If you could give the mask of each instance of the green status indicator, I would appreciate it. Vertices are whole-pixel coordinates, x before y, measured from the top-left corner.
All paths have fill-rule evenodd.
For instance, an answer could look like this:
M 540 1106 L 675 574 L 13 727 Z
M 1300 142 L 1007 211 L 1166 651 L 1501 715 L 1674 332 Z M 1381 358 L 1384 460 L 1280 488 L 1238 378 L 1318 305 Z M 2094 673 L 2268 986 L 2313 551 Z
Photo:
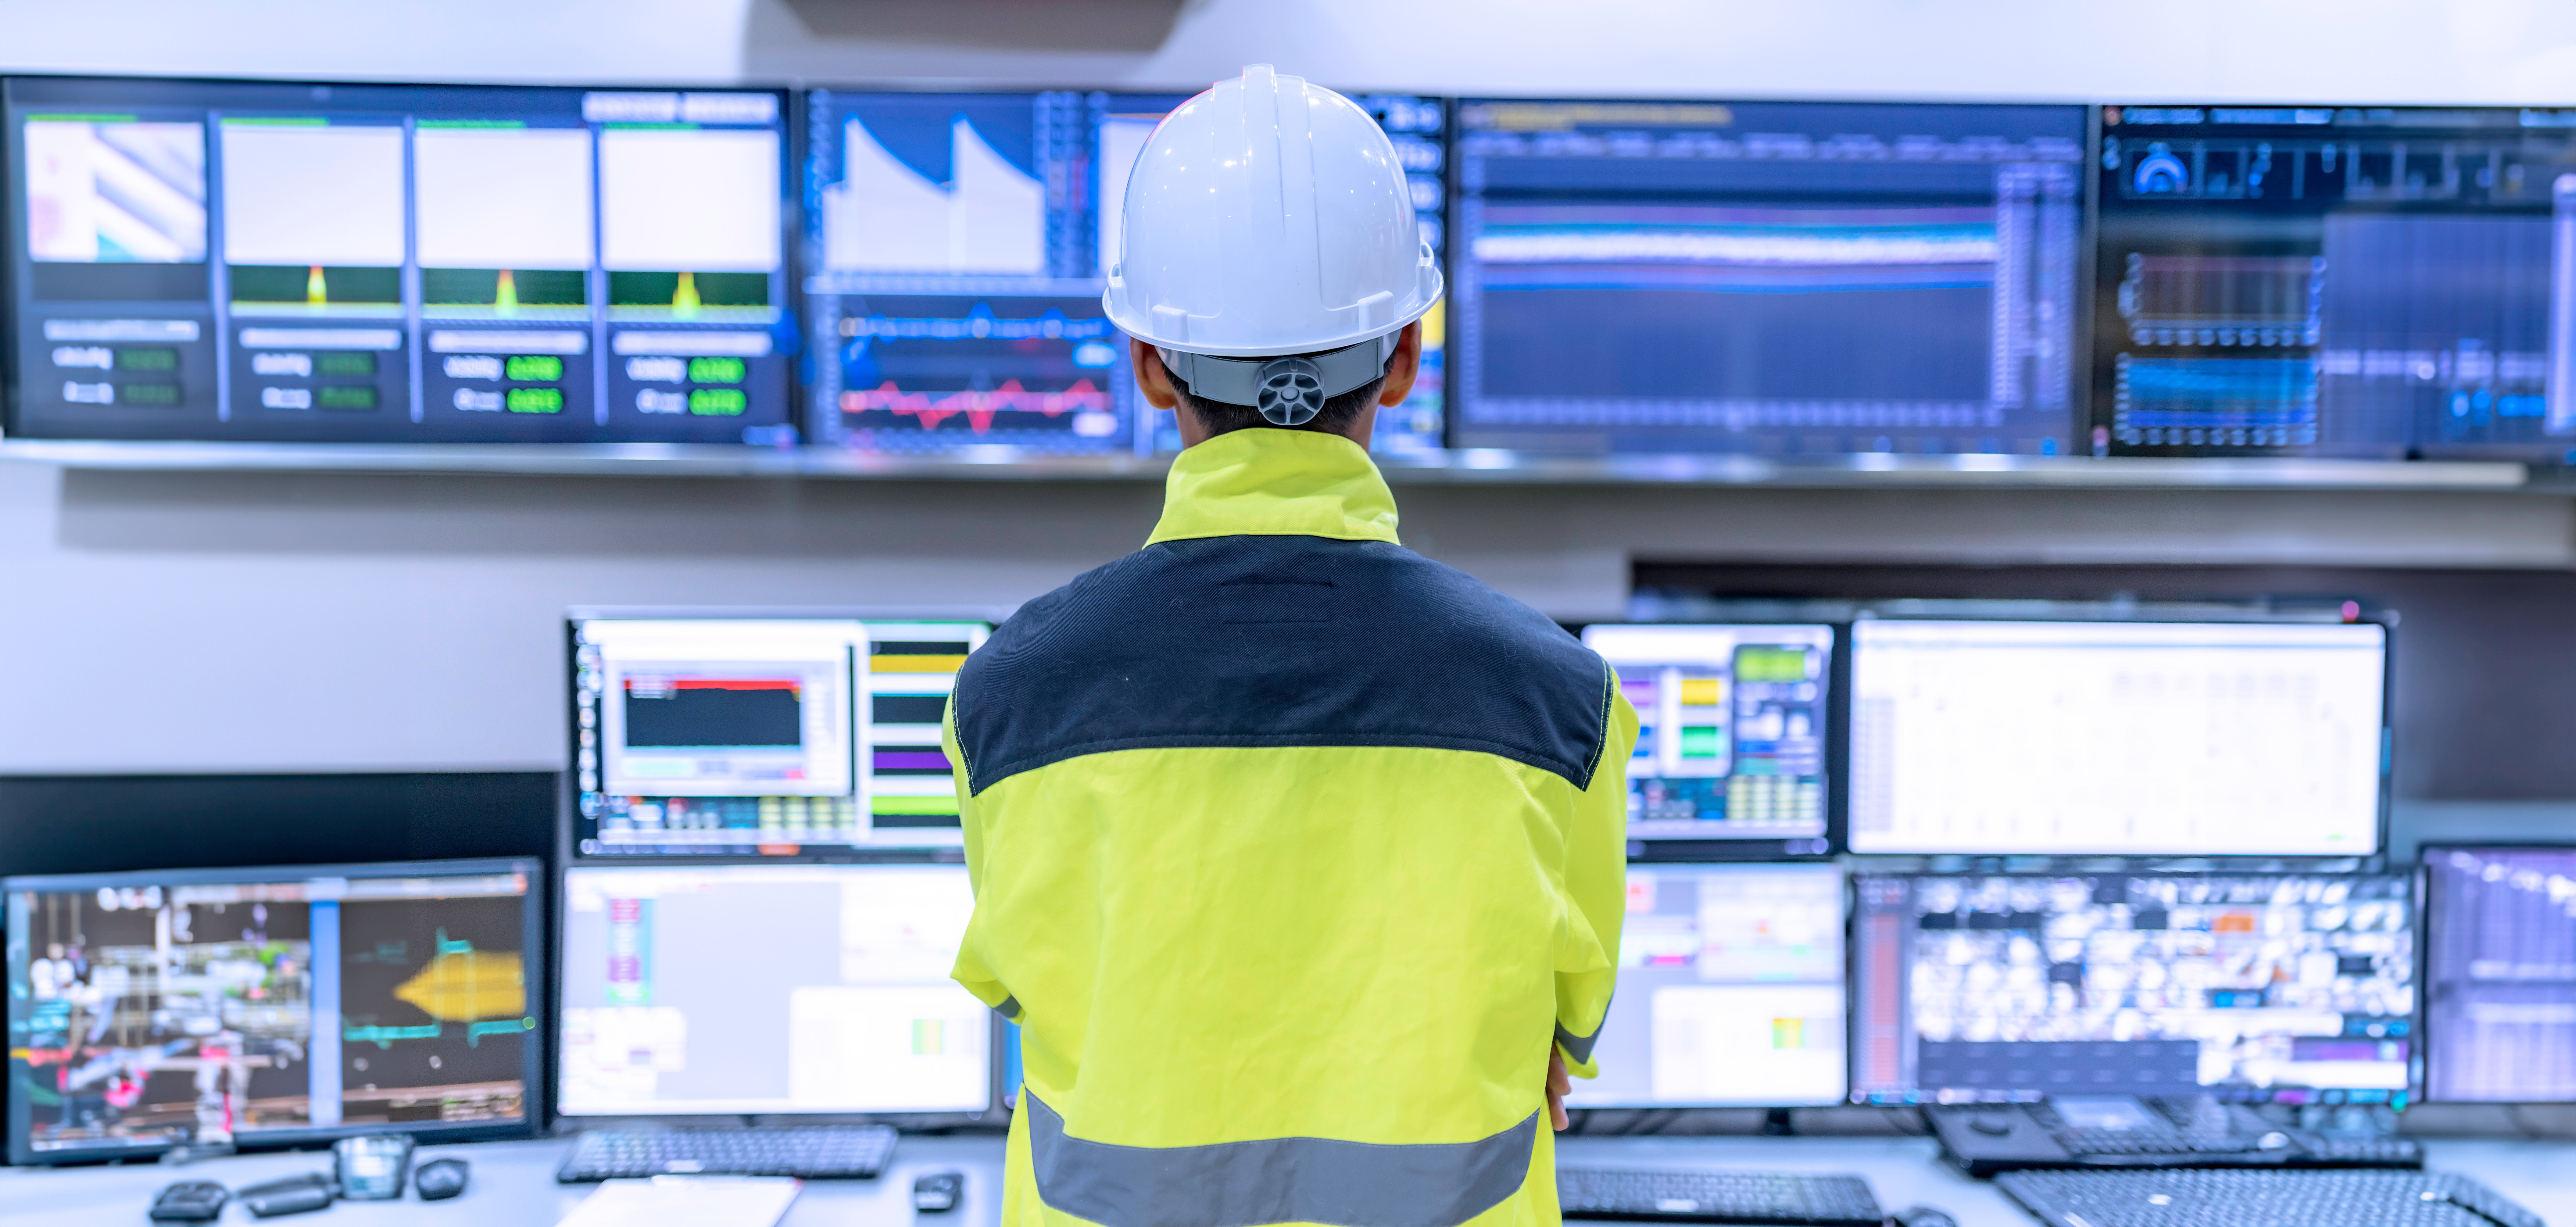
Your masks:
M 743 359 L 736 357 L 699 357 L 689 360 L 688 376 L 691 383 L 712 384 L 736 384 L 744 381 L 746 365 Z
M 357 385 L 321 386 L 315 390 L 317 408 L 325 410 L 373 410 L 378 406 L 377 389 L 371 386 Z
M 564 393 L 558 388 L 510 388 L 506 395 L 506 407 L 509 412 L 551 414 L 560 412 L 564 404 Z
M 563 361 L 559 356 L 543 355 L 520 355 L 507 357 L 504 376 L 510 381 L 549 382 L 559 381 L 563 375 Z
M 728 388 L 694 389 L 689 395 L 689 411 L 692 415 L 711 416 L 739 416 L 747 410 L 747 396 L 742 390 Z
M 324 377 L 373 377 L 377 372 L 376 354 L 362 351 L 325 351 L 315 355 L 315 374 Z

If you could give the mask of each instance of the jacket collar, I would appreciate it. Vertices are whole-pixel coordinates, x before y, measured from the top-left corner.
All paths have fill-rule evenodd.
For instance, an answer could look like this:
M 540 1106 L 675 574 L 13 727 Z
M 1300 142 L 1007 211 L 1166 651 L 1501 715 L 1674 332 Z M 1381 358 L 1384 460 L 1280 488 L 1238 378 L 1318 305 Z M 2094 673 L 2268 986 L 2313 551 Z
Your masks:
M 1257 427 L 1232 431 L 1183 450 L 1168 471 L 1164 512 L 1147 545 L 1173 540 L 1238 535 L 1291 535 L 1397 543 L 1397 513 L 1389 488 L 1364 449 L 1344 437 L 1322 432 Z

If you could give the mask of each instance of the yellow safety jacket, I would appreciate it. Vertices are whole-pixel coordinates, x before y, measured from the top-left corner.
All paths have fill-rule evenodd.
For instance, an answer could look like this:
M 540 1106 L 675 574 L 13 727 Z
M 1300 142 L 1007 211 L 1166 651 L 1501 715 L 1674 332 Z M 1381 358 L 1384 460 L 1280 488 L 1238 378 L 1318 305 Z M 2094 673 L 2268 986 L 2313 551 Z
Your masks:
M 1164 514 L 1145 548 L 1024 606 L 960 670 L 946 730 L 977 901 L 953 977 L 1022 1028 L 1024 1090 L 1011 1127 L 1003 1221 L 1010 1227 L 1238 1227 L 1282 1223 L 1414 1227 L 1559 1221 L 1543 1086 L 1551 1039 L 1583 1077 L 1611 994 L 1624 900 L 1625 769 L 1637 722 L 1606 663 L 1545 617 L 1397 544 L 1392 496 L 1363 448 L 1335 435 L 1254 427 L 1187 448 L 1170 471 Z

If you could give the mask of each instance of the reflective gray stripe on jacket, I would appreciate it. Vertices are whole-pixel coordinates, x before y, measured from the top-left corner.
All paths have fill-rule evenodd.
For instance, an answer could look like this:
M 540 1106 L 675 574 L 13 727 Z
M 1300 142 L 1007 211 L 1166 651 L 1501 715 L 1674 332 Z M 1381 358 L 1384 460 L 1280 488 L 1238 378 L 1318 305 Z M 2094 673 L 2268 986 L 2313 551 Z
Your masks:
M 1023 1088 L 1038 1195 L 1048 1207 L 1109 1227 L 1240 1227 L 1301 1222 L 1357 1227 L 1454 1227 L 1501 1203 L 1521 1189 L 1532 1161 L 1538 1128 L 1538 1114 L 1491 1136 L 1470 1142 L 1397 1145 L 1295 1137 L 1175 1147 L 1113 1145 L 1071 1137 L 1060 1114 Z

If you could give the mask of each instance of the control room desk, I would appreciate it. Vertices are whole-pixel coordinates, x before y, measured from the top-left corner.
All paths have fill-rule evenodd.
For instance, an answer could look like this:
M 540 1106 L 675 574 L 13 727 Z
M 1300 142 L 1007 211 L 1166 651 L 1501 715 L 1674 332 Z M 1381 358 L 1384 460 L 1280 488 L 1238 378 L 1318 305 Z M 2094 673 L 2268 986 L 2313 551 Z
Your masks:
M 2038 1227 L 1991 1184 L 1969 1179 L 1936 1162 L 1931 1140 L 1904 1138 L 1579 1138 L 1562 1141 L 1560 1158 L 1570 1164 L 1604 1166 L 1640 1164 L 1858 1173 L 1869 1179 L 1887 1209 L 1927 1204 L 1950 1211 L 1963 1227 Z M 839 1224 L 892 1227 L 913 1223 L 990 1227 L 998 1222 L 1001 1139 L 985 1137 L 903 1139 L 889 1175 L 876 1181 L 809 1181 L 786 1220 L 792 1227 Z M 465 1196 L 450 1202 L 341 1203 L 323 1212 L 268 1221 L 317 1227 L 422 1227 L 453 1224 L 475 1227 L 551 1227 L 589 1192 L 586 1186 L 557 1186 L 551 1176 L 569 1142 L 536 1141 L 427 1148 L 422 1156 L 453 1155 L 470 1160 L 474 1179 Z M 179 1178 L 212 1179 L 234 1187 L 329 1166 L 327 1151 L 214 1159 L 174 1170 L 153 1165 L 64 1169 L 0 1169 L 0 1225 L 7 1227 L 79 1227 L 146 1222 L 145 1208 L 160 1185 Z M 2554 1227 L 2576 1227 L 2576 1143 L 2435 1139 L 2427 1143 L 2431 1167 L 2477 1177 L 2539 1214 Z M 916 1217 L 908 1201 L 914 1177 L 947 1168 L 965 1172 L 967 1187 L 959 1212 Z M 223 1217 L 226 1224 L 260 1222 L 235 1205 Z

